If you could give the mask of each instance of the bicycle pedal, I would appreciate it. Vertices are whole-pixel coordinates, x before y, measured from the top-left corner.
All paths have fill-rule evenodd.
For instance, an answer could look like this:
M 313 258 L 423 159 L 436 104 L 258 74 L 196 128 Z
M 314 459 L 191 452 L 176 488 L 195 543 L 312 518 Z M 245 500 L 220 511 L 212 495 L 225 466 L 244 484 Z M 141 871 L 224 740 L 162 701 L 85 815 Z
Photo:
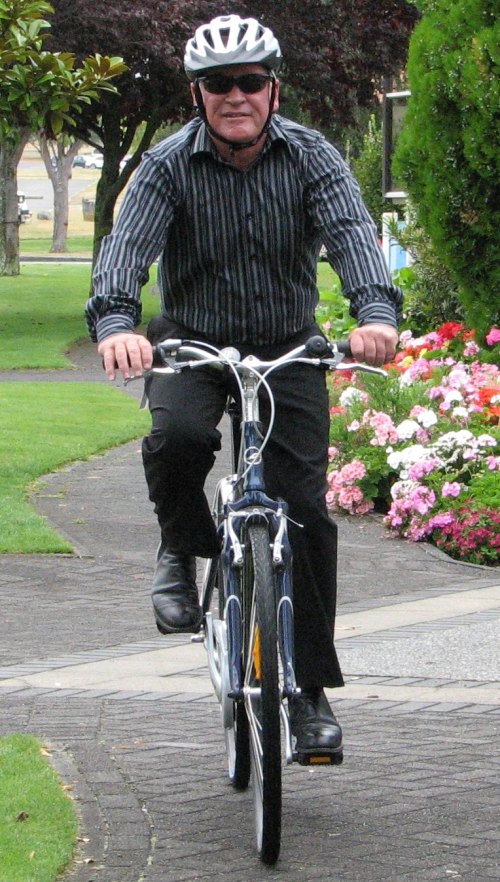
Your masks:
M 294 755 L 294 760 L 303 766 L 322 765 L 340 765 L 343 761 L 343 751 L 342 749 L 336 752 L 326 752 L 328 751 L 314 753 L 298 752 Z

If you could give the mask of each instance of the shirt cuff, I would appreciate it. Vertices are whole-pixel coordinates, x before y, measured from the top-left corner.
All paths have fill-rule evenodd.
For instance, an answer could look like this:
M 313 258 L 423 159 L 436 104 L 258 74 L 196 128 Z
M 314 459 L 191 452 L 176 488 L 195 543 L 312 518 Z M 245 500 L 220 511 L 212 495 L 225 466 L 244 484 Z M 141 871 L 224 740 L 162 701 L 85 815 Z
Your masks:
M 119 333 L 134 333 L 135 329 L 133 318 L 129 315 L 120 313 L 111 313 L 101 317 L 96 324 L 96 333 L 97 343 L 112 335 Z
M 375 323 L 387 324 L 397 329 L 398 325 L 394 307 L 391 303 L 382 301 L 377 301 L 368 303 L 359 308 L 356 319 L 359 326 Z

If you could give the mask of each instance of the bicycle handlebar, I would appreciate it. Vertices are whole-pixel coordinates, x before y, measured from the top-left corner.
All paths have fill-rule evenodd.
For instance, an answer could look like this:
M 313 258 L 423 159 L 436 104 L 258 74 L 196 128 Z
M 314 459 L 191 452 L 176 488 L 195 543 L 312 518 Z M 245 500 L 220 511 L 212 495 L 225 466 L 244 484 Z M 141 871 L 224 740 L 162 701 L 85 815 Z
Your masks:
M 166 339 L 153 347 L 153 372 L 175 372 L 204 365 L 222 368 L 229 365 L 238 371 L 248 369 L 254 372 L 269 371 L 293 362 L 300 362 L 321 365 L 334 370 L 360 370 L 386 376 L 386 371 L 365 364 L 348 362 L 344 364 L 344 359 L 352 356 L 349 341 L 329 342 L 319 334 L 310 338 L 305 343 L 293 349 L 276 359 L 268 361 L 263 361 L 252 355 L 242 359 L 240 353 L 233 346 L 220 349 L 212 345 L 196 341 L 173 338 Z M 185 359 L 179 362 L 178 358 Z

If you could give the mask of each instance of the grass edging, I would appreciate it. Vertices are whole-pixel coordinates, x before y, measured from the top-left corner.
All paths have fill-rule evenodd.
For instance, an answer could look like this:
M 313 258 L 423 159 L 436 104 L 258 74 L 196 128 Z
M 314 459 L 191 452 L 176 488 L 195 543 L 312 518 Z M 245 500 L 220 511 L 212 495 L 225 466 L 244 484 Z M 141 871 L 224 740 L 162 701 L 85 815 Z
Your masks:
M 38 739 L 33 736 L 15 733 L 0 739 L 0 879 L 12 882 L 53 882 L 74 859 L 78 833 L 78 818 L 70 793 L 49 761 L 50 750 Z

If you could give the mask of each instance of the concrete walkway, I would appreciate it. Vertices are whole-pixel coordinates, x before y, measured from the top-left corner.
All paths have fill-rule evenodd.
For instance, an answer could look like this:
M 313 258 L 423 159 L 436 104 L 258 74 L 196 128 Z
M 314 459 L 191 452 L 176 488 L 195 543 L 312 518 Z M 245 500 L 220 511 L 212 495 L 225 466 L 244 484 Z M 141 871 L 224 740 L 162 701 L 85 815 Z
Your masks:
M 500 665 L 499 661 L 500 571 L 454 563 L 432 547 L 393 540 L 377 519 L 340 518 L 341 560 L 337 647 L 348 685 L 330 694 L 345 732 L 345 761 L 342 767 L 313 769 L 290 767 L 284 771 L 284 823 L 282 856 L 273 871 L 261 866 L 254 851 L 252 794 L 233 792 L 227 781 L 218 707 L 211 693 L 203 649 L 184 636 L 160 638 L 153 624 L 148 593 L 158 529 L 146 494 L 137 441 L 123 447 L 50 477 L 36 499 L 37 508 L 75 545 L 76 555 L 2 556 L 0 574 L 0 733 L 25 730 L 52 743 L 56 765 L 73 790 L 83 823 L 77 864 L 68 878 L 77 882 L 167 882 L 226 878 L 240 882 L 259 882 L 272 876 L 285 882 L 332 879 L 347 882 L 408 882 L 457 879 L 480 882 L 499 878 L 499 780 Z M 77 371 L 49 373 L 53 380 L 103 379 L 90 348 L 83 346 L 74 355 Z M 0 375 L 0 380 L 25 378 L 21 372 Z

